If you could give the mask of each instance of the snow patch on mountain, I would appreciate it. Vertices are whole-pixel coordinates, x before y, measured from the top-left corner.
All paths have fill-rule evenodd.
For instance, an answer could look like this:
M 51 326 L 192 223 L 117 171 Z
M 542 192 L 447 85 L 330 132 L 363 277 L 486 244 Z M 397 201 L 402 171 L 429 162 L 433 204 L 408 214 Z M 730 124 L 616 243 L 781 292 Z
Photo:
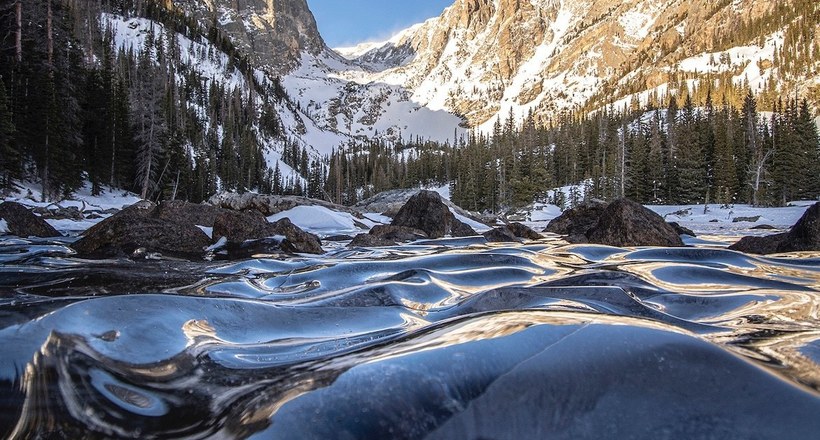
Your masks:
M 303 55 L 300 67 L 282 78 L 282 84 L 305 118 L 307 123 L 301 138 L 322 154 L 326 154 L 347 144 L 353 138 L 362 140 L 378 138 L 392 142 L 414 138 L 427 139 L 443 142 L 465 132 L 460 126 L 463 121 L 458 117 L 446 111 L 428 108 L 411 99 L 411 94 L 402 86 L 370 81 L 361 84 L 349 78 L 365 74 L 359 67 L 327 53 L 317 57 L 307 54 Z
M 763 87 L 772 75 L 774 68 L 773 62 L 776 50 L 784 44 L 784 33 L 780 31 L 768 36 L 762 45 L 739 46 L 722 52 L 704 53 L 683 60 L 676 65 L 680 71 L 688 72 L 709 73 L 738 72 L 733 77 L 733 81 L 740 83 L 747 81 L 752 90 L 758 90 Z

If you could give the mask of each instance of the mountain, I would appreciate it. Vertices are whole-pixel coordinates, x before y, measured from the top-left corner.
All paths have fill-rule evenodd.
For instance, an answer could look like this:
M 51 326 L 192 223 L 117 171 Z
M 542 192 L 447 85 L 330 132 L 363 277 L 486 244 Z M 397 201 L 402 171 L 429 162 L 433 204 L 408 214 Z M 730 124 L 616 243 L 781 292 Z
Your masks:
M 513 113 L 519 121 L 531 110 L 545 120 L 567 110 L 593 109 L 632 96 L 643 98 L 668 91 L 678 77 L 693 80 L 728 74 L 734 82 L 744 83 L 757 92 L 773 86 L 813 97 L 816 105 L 820 75 L 817 31 L 820 20 L 820 3 L 810 0 L 661 0 L 457 0 L 439 16 L 404 31 L 383 44 L 339 50 L 363 68 L 344 77 L 361 83 L 378 82 L 403 86 L 412 91 L 412 99 L 432 109 L 450 111 L 465 117 L 471 126 L 489 130 L 496 119 Z
M 217 190 L 252 189 L 266 192 L 307 194 L 352 203 L 370 192 L 421 184 L 452 184 L 463 170 L 491 198 L 486 203 L 471 195 L 474 206 L 502 207 L 513 192 L 527 198 L 542 183 L 539 176 L 553 174 L 557 183 L 576 183 L 595 174 L 625 184 L 627 142 L 620 142 L 620 152 L 606 151 L 596 160 L 598 144 L 583 142 L 585 157 L 577 158 L 574 127 L 585 137 L 589 127 L 581 123 L 570 127 L 566 113 L 581 119 L 607 113 L 595 130 L 605 130 L 608 149 L 627 127 L 637 127 L 632 113 L 668 106 L 673 95 L 682 104 L 693 94 L 690 109 L 725 99 L 732 108 L 786 114 L 783 120 L 805 119 L 820 96 L 820 44 L 817 38 L 820 6 L 815 0 L 660 0 L 456 0 L 442 15 L 401 32 L 387 42 L 334 50 L 325 45 L 306 0 L 123 0 L 112 2 L 3 0 L 0 4 L 0 28 L 9 30 L 0 55 L 0 188 L 24 178 L 42 183 L 45 199 L 70 194 L 84 182 L 132 189 L 149 198 L 180 197 L 199 201 Z M 748 124 L 746 139 L 766 139 L 775 123 Z M 528 181 L 508 182 L 508 165 L 520 162 Z M 464 136 L 473 127 L 492 137 Z M 622 164 L 615 169 L 607 162 L 619 154 Z M 511 151 L 522 148 L 517 136 L 526 137 L 526 151 Z M 745 176 L 746 159 L 735 167 Z M 734 128 L 740 118 L 726 114 Z M 539 166 L 525 162 L 538 154 Z M 797 97 L 809 99 L 805 110 Z

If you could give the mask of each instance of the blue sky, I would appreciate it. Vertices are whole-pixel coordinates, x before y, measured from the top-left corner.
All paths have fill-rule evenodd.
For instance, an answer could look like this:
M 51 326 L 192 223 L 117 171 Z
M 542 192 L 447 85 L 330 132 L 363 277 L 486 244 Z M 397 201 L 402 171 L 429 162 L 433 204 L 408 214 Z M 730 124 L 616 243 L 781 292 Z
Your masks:
M 444 9 L 452 4 L 455 0 L 306 0 L 315 17 L 320 31 L 327 44 L 331 47 L 340 47 L 354 45 L 361 42 L 385 40 L 397 32 L 414 24 L 439 15 Z

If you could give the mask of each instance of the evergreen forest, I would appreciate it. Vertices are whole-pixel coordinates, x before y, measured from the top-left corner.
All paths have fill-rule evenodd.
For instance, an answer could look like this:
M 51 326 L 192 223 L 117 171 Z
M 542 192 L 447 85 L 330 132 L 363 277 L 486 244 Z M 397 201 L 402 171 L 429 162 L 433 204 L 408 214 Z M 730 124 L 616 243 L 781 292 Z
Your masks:
M 651 204 L 738 203 L 780 206 L 792 200 L 820 198 L 820 138 L 810 97 L 795 95 L 773 83 L 757 92 L 724 76 L 673 75 L 667 95 L 650 97 L 646 103 L 611 104 L 569 112 L 556 117 L 529 113 L 520 124 L 514 114 L 497 120 L 491 133 L 472 132 L 443 143 L 414 138 L 391 143 L 376 139 L 356 139 L 321 158 L 285 134 L 278 110 L 296 107 L 278 81 L 259 74 L 214 25 L 206 28 L 152 1 L 0 0 L 0 149 L 0 190 L 25 179 L 40 184 L 44 199 L 66 198 L 88 181 L 96 193 L 104 186 L 129 190 L 151 200 L 182 199 L 199 202 L 222 190 L 302 195 L 350 205 L 384 190 L 432 185 L 450 185 L 453 202 L 469 210 L 504 214 L 539 200 L 568 207 L 586 198 L 610 199 L 624 197 Z M 123 45 L 105 16 L 147 17 L 163 25 L 152 28 L 139 47 Z M 815 56 L 816 45 L 801 51 L 796 43 L 784 47 L 776 62 L 794 67 L 795 59 Z M 207 77 L 194 65 L 212 63 L 230 74 L 225 78 Z M 575 184 L 569 198 L 552 189 Z M 787 35 L 787 41 L 805 39 L 798 29 Z M 275 149 L 282 162 L 267 160 L 266 154 Z

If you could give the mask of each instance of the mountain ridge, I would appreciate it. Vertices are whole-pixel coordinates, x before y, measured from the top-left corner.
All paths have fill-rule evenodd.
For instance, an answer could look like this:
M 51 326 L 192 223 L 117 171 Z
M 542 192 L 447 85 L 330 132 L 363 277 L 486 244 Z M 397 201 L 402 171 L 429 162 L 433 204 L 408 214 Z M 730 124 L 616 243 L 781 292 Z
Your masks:
M 439 16 L 399 33 L 379 47 L 351 56 L 369 75 L 349 75 L 348 79 L 363 82 L 382 82 L 404 86 L 413 92 L 413 99 L 432 108 L 449 110 L 466 117 L 470 125 L 488 131 L 495 119 L 514 113 L 519 121 L 531 110 L 551 118 L 563 112 L 598 106 L 670 83 L 675 71 L 696 72 L 679 68 L 679 64 L 702 54 L 719 53 L 716 41 L 729 38 L 733 24 L 770 16 L 783 7 L 803 8 L 807 20 L 817 28 L 818 6 L 804 1 L 771 2 L 760 0 L 724 0 L 719 2 L 667 0 L 662 2 L 631 0 L 615 4 L 605 0 L 564 1 L 560 0 L 457 0 Z M 820 82 L 817 74 L 818 56 L 813 58 L 804 78 L 797 78 L 794 87 L 809 95 Z M 759 30 L 732 47 L 749 46 L 776 33 Z M 798 17 L 777 27 L 779 32 L 794 26 Z M 764 70 L 772 72 L 774 59 L 768 59 Z M 723 69 L 713 69 L 714 73 L 730 71 L 734 66 L 730 63 Z M 762 88 L 765 78 L 750 86 Z M 817 38 L 813 37 L 809 45 L 817 45 Z

